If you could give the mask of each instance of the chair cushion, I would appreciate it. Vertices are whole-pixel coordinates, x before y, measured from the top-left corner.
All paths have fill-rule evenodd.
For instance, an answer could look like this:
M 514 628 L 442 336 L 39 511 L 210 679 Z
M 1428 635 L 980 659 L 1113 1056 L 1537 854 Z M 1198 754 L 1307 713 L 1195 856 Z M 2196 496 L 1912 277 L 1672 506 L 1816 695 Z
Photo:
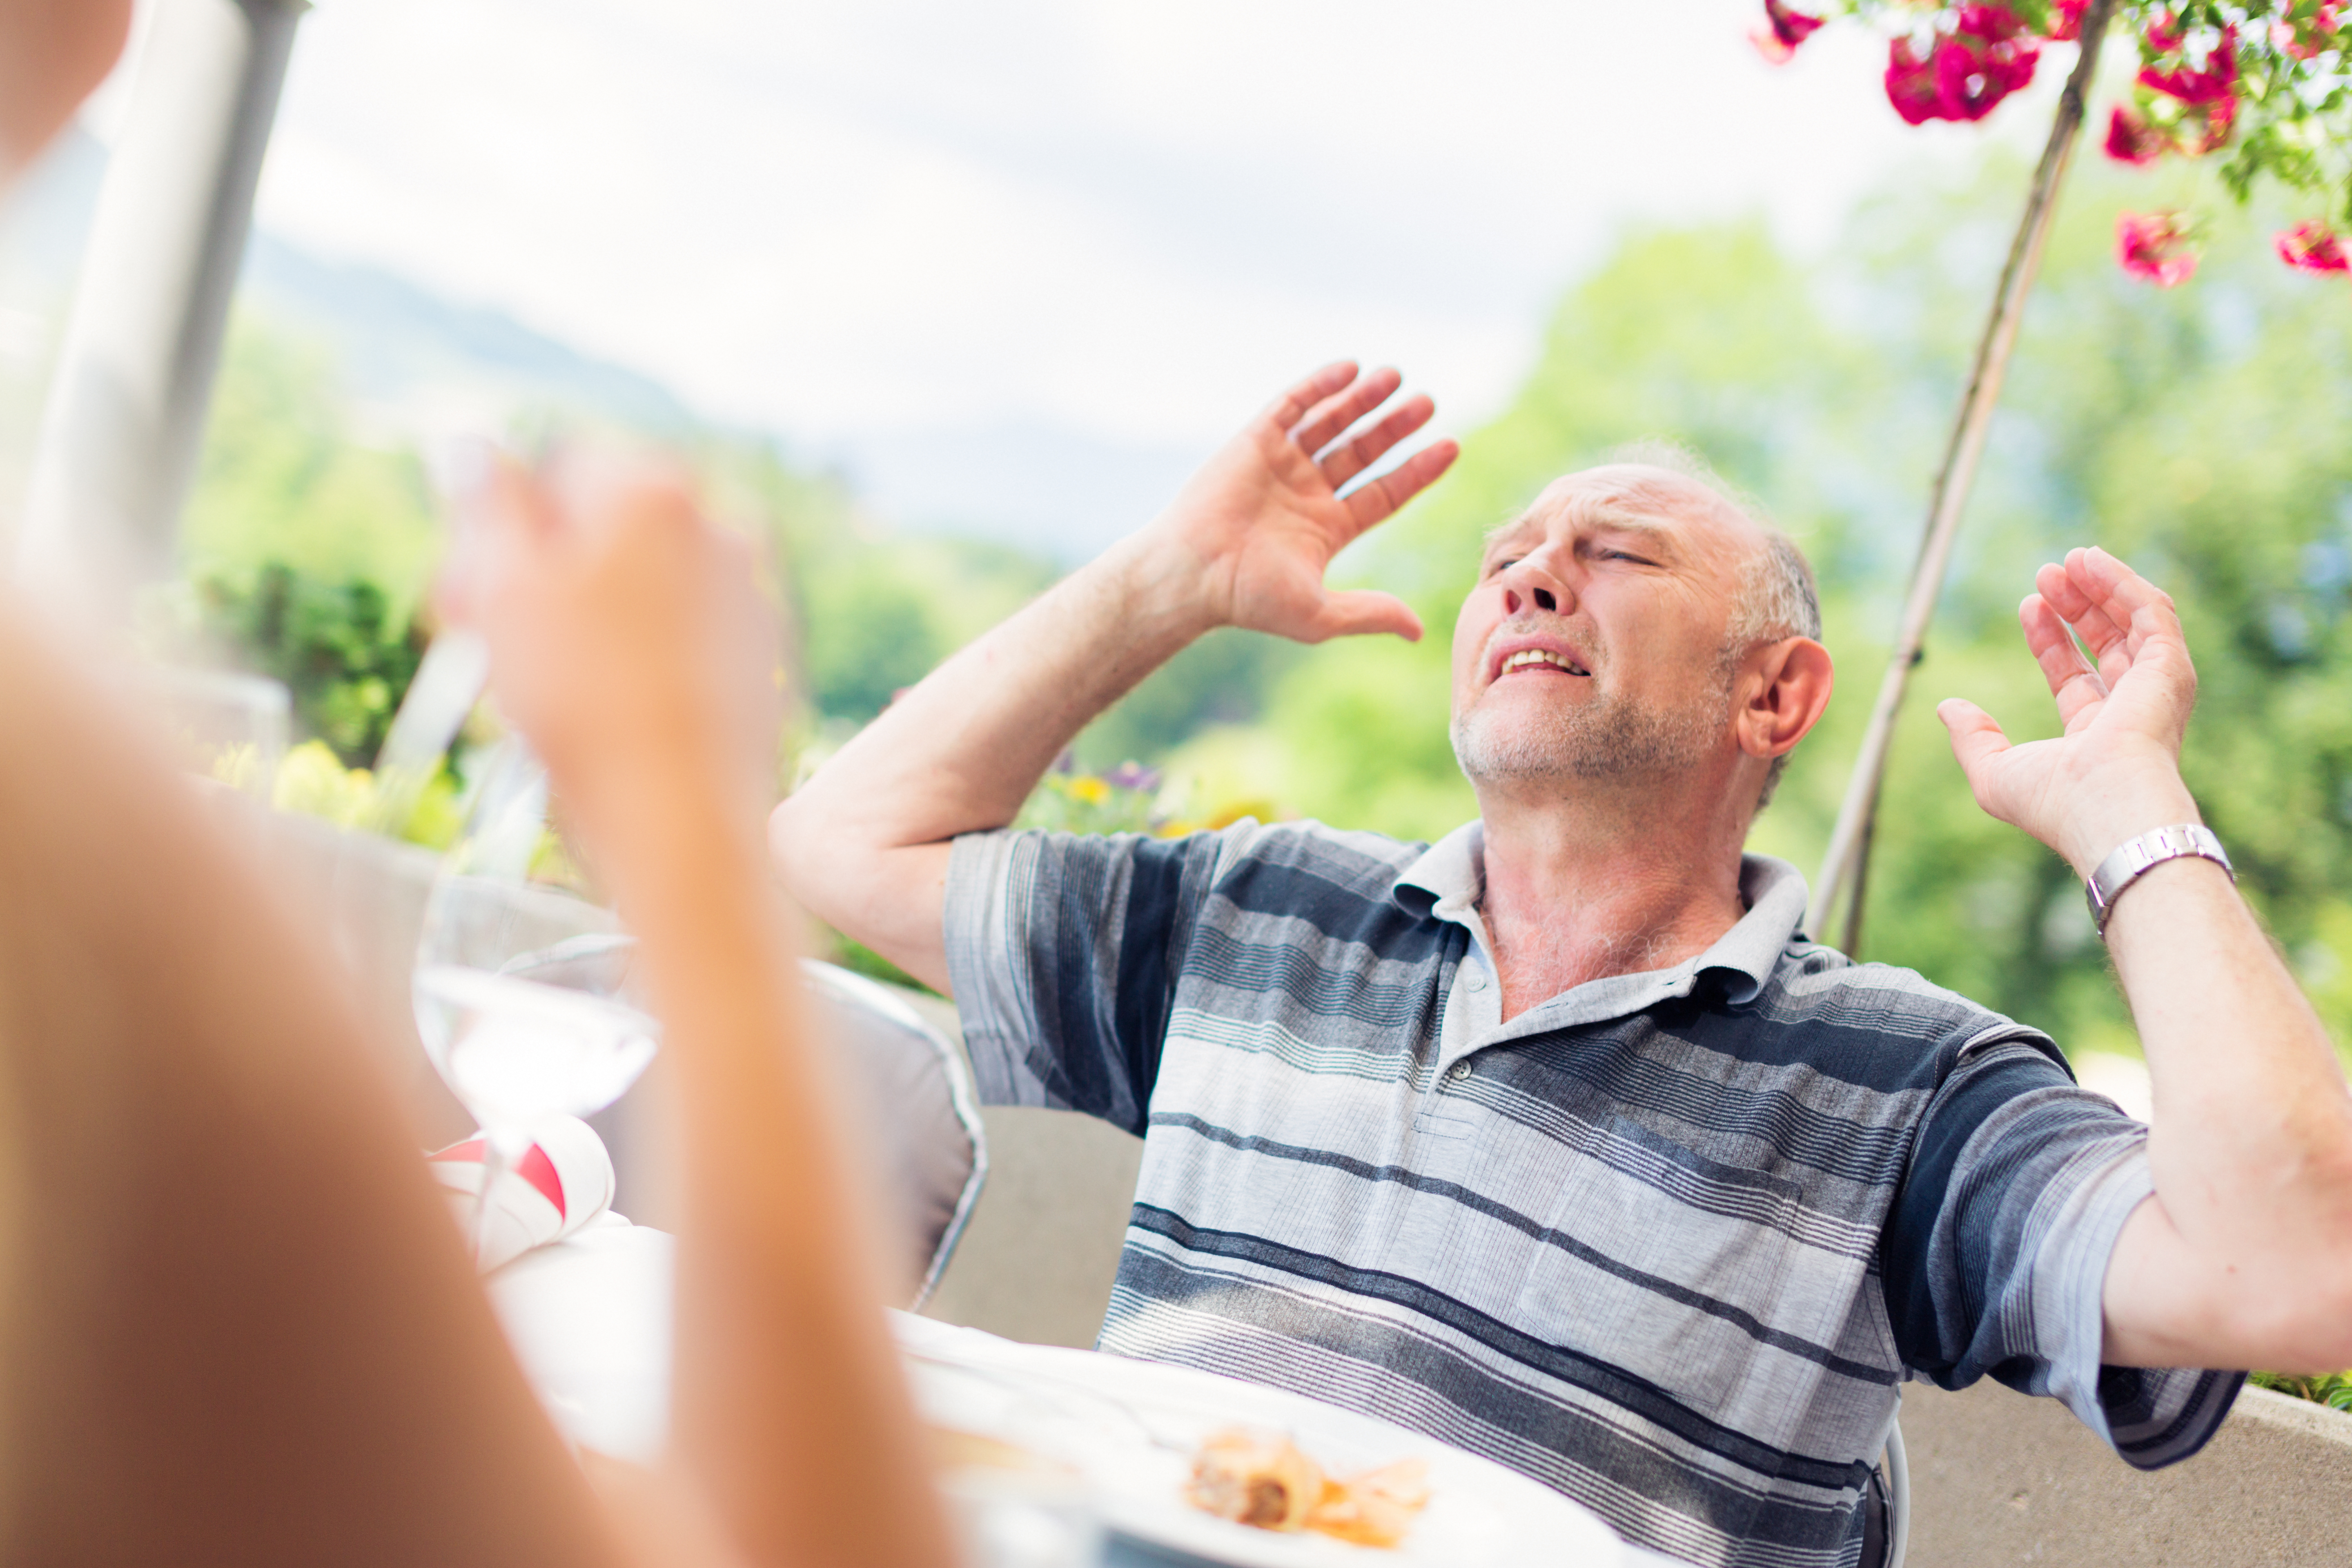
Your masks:
M 892 988 L 831 963 L 809 961 L 804 965 L 823 1010 L 823 1027 L 853 1082 L 887 1200 L 904 1222 L 903 1235 L 913 1250 L 916 1287 L 911 1306 L 919 1307 L 934 1289 L 968 1220 L 986 1175 L 985 1141 L 970 1071 L 956 1046 L 919 1016 Z

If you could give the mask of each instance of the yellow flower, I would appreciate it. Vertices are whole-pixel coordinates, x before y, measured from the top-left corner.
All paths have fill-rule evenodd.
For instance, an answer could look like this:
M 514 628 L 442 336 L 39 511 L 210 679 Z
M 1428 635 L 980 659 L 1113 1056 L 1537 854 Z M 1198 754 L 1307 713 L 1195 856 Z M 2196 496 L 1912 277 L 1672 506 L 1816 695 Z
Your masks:
M 1089 805 L 1099 805 L 1108 800 L 1110 793 L 1108 784 L 1098 777 L 1087 775 L 1075 778 L 1068 786 L 1068 794 Z

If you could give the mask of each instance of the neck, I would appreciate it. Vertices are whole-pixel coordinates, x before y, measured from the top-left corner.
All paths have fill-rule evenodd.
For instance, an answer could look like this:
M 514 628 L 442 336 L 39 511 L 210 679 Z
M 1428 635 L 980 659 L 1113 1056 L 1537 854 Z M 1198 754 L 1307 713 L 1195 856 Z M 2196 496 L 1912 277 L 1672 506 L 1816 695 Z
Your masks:
M 1653 779 L 1641 781 L 1575 781 L 1569 791 L 1479 785 L 1486 871 L 1483 914 L 1497 962 L 1506 1019 L 1591 980 L 1671 966 L 1704 952 L 1745 913 L 1738 889 L 1740 853 L 1750 813 L 1725 810 L 1726 791 L 1676 787 L 1686 781 Z

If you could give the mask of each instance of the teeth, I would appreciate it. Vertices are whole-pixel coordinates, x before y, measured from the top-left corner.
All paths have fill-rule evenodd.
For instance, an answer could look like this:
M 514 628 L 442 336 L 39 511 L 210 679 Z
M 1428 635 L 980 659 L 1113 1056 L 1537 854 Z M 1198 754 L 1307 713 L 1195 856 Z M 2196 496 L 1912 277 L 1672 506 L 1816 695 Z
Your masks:
M 1505 662 L 1501 673 L 1506 674 L 1539 665 L 1548 665 L 1560 668 L 1573 675 L 1584 676 L 1590 673 L 1562 656 L 1544 649 L 1527 649 L 1510 656 Z

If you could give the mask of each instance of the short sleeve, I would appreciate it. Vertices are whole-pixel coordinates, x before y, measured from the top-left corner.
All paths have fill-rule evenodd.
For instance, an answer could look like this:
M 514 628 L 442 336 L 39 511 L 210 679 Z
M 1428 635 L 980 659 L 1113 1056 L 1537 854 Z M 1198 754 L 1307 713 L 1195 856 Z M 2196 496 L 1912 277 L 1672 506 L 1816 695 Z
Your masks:
M 2104 1284 L 2108 1262 L 2126 1218 L 2153 1191 L 2143 1127 L 2104 1099 L 2079 1089 L 2053 1050 L 2037 1039 L 2005 1039 L 1967 1052 L 1931 1099 L 1882 1247 L 1886 1299 L 1899 1349 L 1911 1372 L 1950 1390 L 1989 1375 L 2021 1392 L 2057 1397 L 2135 1468 L 2154 1468 L 2190 1456 L 2210 1438 L 2229 1411 L 2244 1374 L 2189 1369 L 2120 1368 L 2102 1365 Z
M 1183 951 L 1223 844 L 1218 833 L 1160 839 L 1138 835 L 1094 836 L 1029 832 L 964 835 L 953 845 L 946 891 L 943 931 L 949 973 L 982 1098 L 990 1103 L 1046 1106 L 1094 1114 L 1139 1135 L 1142 1133 Z

